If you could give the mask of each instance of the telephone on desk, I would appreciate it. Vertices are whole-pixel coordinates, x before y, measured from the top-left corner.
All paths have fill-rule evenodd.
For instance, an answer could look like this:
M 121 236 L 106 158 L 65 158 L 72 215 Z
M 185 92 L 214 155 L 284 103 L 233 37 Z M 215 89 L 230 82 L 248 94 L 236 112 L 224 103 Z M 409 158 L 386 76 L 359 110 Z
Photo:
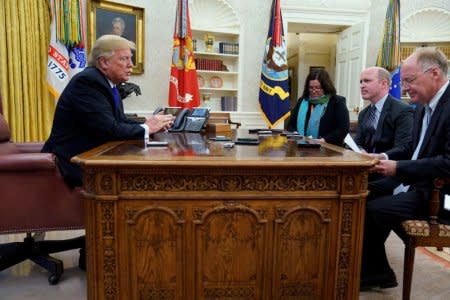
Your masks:
M 178 132 L 182 131 L 195 132 L 200 132 L 206 123 L 208 119 L 209 115 L 209 108 L 194 108 L 191 110 L 187 108 L 173 107 L 160 108 L 155 109 L 154 114 L 156 114 L 164 110 L 164 114 L 171 114 L 175 116 L 174 122 L 172 126 L 169 130 L 169 132 Z

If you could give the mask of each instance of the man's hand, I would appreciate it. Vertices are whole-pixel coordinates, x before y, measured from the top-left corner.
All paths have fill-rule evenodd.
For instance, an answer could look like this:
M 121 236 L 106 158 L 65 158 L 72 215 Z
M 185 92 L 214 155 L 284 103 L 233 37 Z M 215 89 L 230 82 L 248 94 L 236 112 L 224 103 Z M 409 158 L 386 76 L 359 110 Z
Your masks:
M 161 111 L 161 113 L 154 115 L 153 115 L 147 119 L 145 123 L 149 128 L 150 133 L 153 133 L 164 130 L 168 130 L 173 124 L 175 118 L 172 114 L 168 114 L 164 115 Z
M 392 160 L 380 160 L 378 164 L 374 167 L 374 171 L 383 175 L 388 176 L 395 176 L 396 174 L 397 162 Z

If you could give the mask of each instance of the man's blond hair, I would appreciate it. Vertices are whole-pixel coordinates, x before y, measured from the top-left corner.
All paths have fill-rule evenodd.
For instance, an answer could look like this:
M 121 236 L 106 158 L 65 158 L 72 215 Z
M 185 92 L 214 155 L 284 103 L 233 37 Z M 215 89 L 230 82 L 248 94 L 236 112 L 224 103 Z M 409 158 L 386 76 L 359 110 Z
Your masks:
M 88 62 L 88 66 L 96 66 L 97 62 L 100 57 L 109 57 L 113 55 L 116 50 L 130 49 L 135 50 L 135 43 L 117 35 L 109 34 L 108 35 L 104 35 L 97 39 L 93 46 L 89 55 Z

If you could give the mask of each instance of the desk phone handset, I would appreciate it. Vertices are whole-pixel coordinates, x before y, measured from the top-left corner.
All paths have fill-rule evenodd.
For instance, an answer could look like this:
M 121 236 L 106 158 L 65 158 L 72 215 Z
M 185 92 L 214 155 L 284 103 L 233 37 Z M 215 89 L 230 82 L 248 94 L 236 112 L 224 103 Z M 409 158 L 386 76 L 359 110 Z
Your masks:
M 169 130 L 171 132 L 187 131 L 192 132 L 200 132 L 203 127 L 206 123 L 208 119 L 209 115 L 209 108 L 193 108 L 192 111 L 186 108 L 183 109 L 179 107 L 168 107 L 164 108 L 158 107 L 152 114 L 157 114 L 162 111 L 164 111 L 164 114 L 171 114 L 175 116 L 174 124 L 172 126 Z

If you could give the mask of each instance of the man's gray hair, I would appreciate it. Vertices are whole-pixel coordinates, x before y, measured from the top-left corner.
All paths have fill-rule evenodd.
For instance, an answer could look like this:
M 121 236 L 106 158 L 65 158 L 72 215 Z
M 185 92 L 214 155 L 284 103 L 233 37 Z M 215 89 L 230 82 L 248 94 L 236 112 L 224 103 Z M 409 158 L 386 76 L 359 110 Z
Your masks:
M 424 72 L 433 66 L 437 66 L 441 70 L 443 74 L 447 76 L 448 70 L 448 63 L 447 58 L 443 52 L 435 47 L 422 47 L 416 49 L 413 54 L 414 55 L 419 66 L 421 66 L 423 72 Z
M 109 35 L 104 35 L 97 39 L 92 48 L 88 60 L 88 66 L 96 66 L 97 62 L 100 57 L 109 57 L 113 55 L 116 50 L 130 49 L 135 50 L 135 43 L 117 35 L 107 34 Z

